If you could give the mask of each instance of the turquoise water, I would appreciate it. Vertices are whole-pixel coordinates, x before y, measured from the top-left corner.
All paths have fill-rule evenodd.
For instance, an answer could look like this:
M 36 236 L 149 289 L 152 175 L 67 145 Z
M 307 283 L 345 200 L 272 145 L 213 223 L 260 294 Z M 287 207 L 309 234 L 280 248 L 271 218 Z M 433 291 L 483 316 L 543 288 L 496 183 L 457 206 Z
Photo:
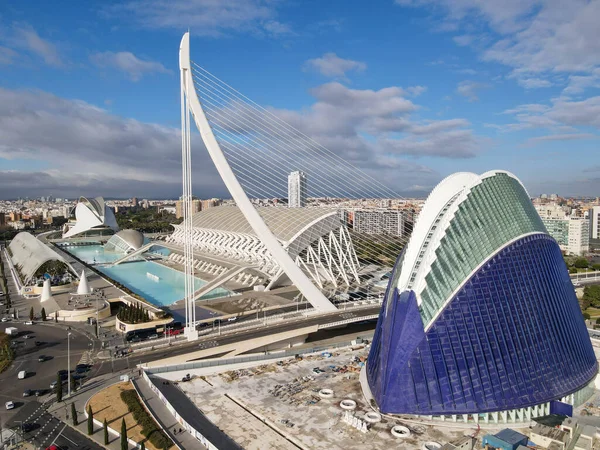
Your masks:
M 153 304 L 159 306 L 169 306 L 184 297 L 184 284 L 183 273 L 152 261 L 145 261 L 127 262 L 113 267 L 100 265 L 94 265 L 114 261 L 123 255 L 118 252 L 104 252 L 102 245 L 92 245 L 88 246 L 71 246 L 64 249 L 84 261 L 95 266 L 98 270 L 127 287 Z M 216 288 L 201 298 L 204 299 L 226 296 L 231 292 L 222 288 Z M 203 280 L 195 277 L 195 290 L 200 288 L 207 283 Z

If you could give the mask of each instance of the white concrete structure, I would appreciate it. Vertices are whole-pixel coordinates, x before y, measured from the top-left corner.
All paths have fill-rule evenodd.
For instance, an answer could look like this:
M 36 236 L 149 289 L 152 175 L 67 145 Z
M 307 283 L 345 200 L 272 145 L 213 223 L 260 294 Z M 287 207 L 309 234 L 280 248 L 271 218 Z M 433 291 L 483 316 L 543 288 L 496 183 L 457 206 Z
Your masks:
M 114 251 L 121 251 L 125 253 L 129 253 L 137 250 L 144 245 L 144 235 L 139 231 L 130 229 L 126 229 L 118 232 L 110 238 L 104 246 L 105 250 Z
M 189 50 L 189 33 L 185 33 L 180 44 L 179 57 L 181 81 L 182 113 L 182 154 L 184 161 L 184 183 L 188 183 L 191 190 L 191 184 L 185 176 L 191 165 L 189 154 L 190 142 L 190 126 L 188 118 L 190 110 L 204 143 L 220 175 L 234 200 L 258 239 L 281 269 L 304 296 L 315 308 L 323 312 L 336 310 L 335 306 L 329 301 L 301 268 L 295 262 L 292 256 L 286 251 L 253 205 L 239 182 L 221 148 L 208 121 L 195 89 Z M 186 241 L 185 254 L 186 278 L 190 277 L 189 271 L 193 265 L 191 242 L 192 237 L 191 220 L 184 219 L 185 227 L 184 233 L 191 240 Z M 191 191 L 184 189 L 184 200 L 191 201 Z M 193 299 L 191 290 L 186 290 L 186 297 L 189 301 Z M 192 312 L 188 316 L 195 314 L 195 309 L 191 308 Z M 192 316 L 191 323 L 196 321 Z M 187 217 L 191 219 L 191 213 Z
M 52 298 L 51 286 L 50 281 L 49 279 L 46 279 L 43 284 L 43 288 L 40 301 L 42 303 L 46 302 Z
M 66 223 L 63 229 L 63 238 L 95 236 L 106 236 L 114 234 L 119 228 L 113 210 L 106 205 L 103 197 L 97 197 L 93 199 L 88 199 L 81 196 L 75 210 L 75 221 Z
M 92 292 L 90 287 L 89 286 L 86 275 L 85 274 L 85 270 L 82 270 L 81 276 L 80 277 L 80 281 L 77 290 L 77 295 L 88 295 Z
M 8 246 L 10 250 L 12 263 L 18 268 L 22 277 L 22 282 L 25 286 L 32 281 L 37 270 L 46 262 L 55 260 L 63 263 L 75 274 L 74 270 L 66 260 L 59 254 L 27 232 L 21 232 L 15 236 Z
M 382 234 L 396 236 L 405 236 L 410 235 L 408 228 L 408 222 L 405 218 L 405 213 L 399 210 L 379 209 L 354 210 L 354 219 L 353 226 L 355 232 L 369 234 Z
M 348 230 L 340 221 L 336 211 L 320 208 L 257 207 L 256 211 L 286 252 L 311 278 L 322 289 L 335 288 L 361 282 L 358 275 L 359 265 Z M 251 271 L 244 272 L 240 270 L 236 279 L 243 282 L 257 277 L 256 272 L 260 272 L 262 277 L 268 281 L 267 289 L 273 288 L 287 280 L 284 272 L 276 259 L 274 259 L 266 246 L 259 238 L 238 207 L 230 206 L 220 206 L 196 213 L 192 219 L 192 243 L 194 250 L 215 256 L 236 266 L 252 267 Z M 182 225 L 174 225 L 175 232 L 167 238 L 167 242 L 183 246 L 186 231 Z M 214 274 L 225 273 L 229 266 L 216 266 L 207 263 L 200 266 L 196 264 L 196 269 Z
M 293 171 L 288 176 L 288 207 L 306 207 L 307 191 L 307 178 L 305 173 L 301 171 Z
M 600 239 L 600 206 L 595 206 L 589 210 L 590 230 L 590 239 Z

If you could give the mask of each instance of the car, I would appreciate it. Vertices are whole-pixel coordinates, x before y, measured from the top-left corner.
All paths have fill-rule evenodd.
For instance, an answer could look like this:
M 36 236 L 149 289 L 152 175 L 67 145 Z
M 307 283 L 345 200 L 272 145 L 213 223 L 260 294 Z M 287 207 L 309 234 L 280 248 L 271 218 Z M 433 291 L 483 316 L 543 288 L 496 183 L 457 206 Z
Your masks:
M 76 368 L 75 371 L 76 374 L 82 374 L 86 373 L 89 369 L 86 367 L 82 367 L 80 368 Z
M 237 320 L 237 317 L 231 317 L 227 319 L 228 322 L 232 322 Z
M 35 427 L 36 426 L 32 423 L 22 423 L 21 428 L 22 431 L 26 433 L 32 431 Z
M 44 342 L 38 341 L 36 339 L 35 344 L 35 346 L 41 346 L 43 343 Z
M 23 379 L 27 378 L 27 371 L 25 370 L 21 370 L 23 371 L 18 372 L 18 379 Z
M 32 335 L 24 335 L 23 338 L 25 339 L 29 339 L 33 337 Z
M 45 362 L 47 358 L 46 357 L 45 355 L 40 355 L 38 358 L 38 362 Z
M 154 340 L 159 338 L 159 335 L 155 333 L 148 336 L 149 341 L 150 340 Z
M 9 321 L 9 318 L 5 317 L 2 317 L 1 322 L 5 322 Z
M 66 376 L 68 373 L 68 371 L 64 369 L 62 370 L 57 371 L 57 375 L 64 376 Z
M 55 389 L 57 387 L 58 383 L 57 381 L 53 381 L 50 385 L 50 389 Z
M 130 342 L 134 343 L 139 342 L 142 340 L 141 337 L 136 335 L 137 336 L 133 336 L 130 340 Z
M 28 397 L 32 395 L 33 394 L 32 390 L 28 389 L 25 389 L 23 393 L 23 397 Z
M 86 374 L 82 373 L 77 373 L 73 375 L 72 376 L 73 380 L 77 380 L 82 379 L 86 377 Z
M 89 364 L 77 364 L 75 368 L 77 369 L 75 370 L 79 369 L 82 369 L 89 370 L 90 366 Z
M 35 391 L 35 395 L 36 397 L 40 397 L 40 396 L 44 395 L 45 391 L 46 390 L 40 389 L 39 389 Z
M 34 325 L 34 322 L 30 320 L 30 321 L 25 322 L 25 325 Z
M 15 406 L 13 402 L 11 401 L 9 401 L 5 403 L 5 406 L 7 410 L 13 409 Z

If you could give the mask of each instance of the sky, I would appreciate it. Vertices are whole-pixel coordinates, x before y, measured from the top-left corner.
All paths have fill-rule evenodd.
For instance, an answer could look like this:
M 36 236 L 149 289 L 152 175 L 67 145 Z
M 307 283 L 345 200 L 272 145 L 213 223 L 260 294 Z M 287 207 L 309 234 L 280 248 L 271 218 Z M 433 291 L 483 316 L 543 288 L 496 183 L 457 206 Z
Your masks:
M 509 170 L 521 179 L 531 195 L 556 193 L 566 196 L 600 196 L 600 0 L 380 0 L 368 2 L 360 0 L 138 0 L 85 2 L 32 0 L 27 2 L 0 1 L 0 198 L 52 196 L 72 198 L 80 196 L 175 198 L 181 194 L 180 106 L 178 50 L 182 32 L 191 31 L 191 59 L 251 99 L 275 112 L 335 153 L 349 155 L 350 161 L 383 181 L 401 197 L 424 197 L 443 177 L 458 171 L 483 172 L 494 169 Z M 192 142 L 194 194 L 201 197 L 228 196 L 195 130 Z

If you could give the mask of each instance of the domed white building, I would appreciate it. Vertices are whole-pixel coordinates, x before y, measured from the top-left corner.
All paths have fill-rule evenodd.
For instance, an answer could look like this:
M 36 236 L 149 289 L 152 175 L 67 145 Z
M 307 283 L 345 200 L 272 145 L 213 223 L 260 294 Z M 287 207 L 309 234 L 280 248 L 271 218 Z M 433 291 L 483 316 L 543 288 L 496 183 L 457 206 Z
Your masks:
M 120 251 L 127 253 L 140 249 L 144 244 L 144 234 L 138 231 L 130 229 L 126 229 L 118 232 L 110 238 L 104 246 L 105 250 L 112 251 Z
M 106 205 L 103 197 L 98 197 L 90 199 L 81 196 L 75 208 L 75 220 L 67 222 L 63 229 L 63 238 L 108 236 L 112 235 L 119 230 L 118 225 L 113 210 Z

